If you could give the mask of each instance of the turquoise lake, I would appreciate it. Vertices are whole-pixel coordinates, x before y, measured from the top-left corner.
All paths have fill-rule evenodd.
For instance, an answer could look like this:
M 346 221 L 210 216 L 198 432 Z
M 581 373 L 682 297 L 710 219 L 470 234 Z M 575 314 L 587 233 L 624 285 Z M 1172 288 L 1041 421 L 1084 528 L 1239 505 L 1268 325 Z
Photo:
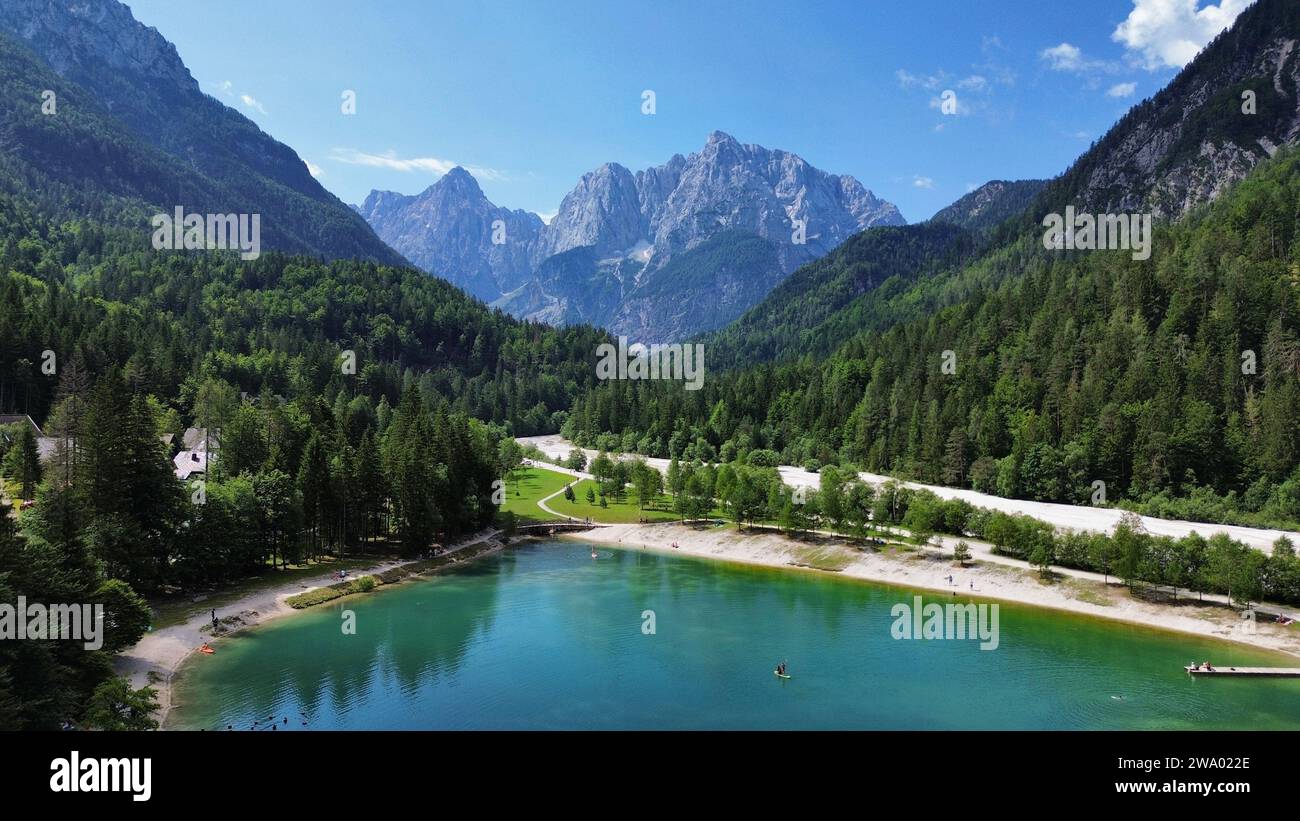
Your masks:
M 808 572 L 772 570 L 604 547 L 594 561 L 587 545 L 559 541 L 525 544 L 435 577 L 313 608 L 217 643 L 216 655 L 191 657 L 178 674 L 168 728 L 249 730 L 273 717 L 279 731 L 327 729 L 1300 729 L 1300 680 L 1193 679 L 1181 669 L 1190 660 L 1210 659 L 1217 665 L 1286 665 L 1284 657 L 1234 645 L 1029 607 L 1000 604 L 998 649 L 983 651 L 976 640 L 895 640 L 891 607 L 913 601 L 913 591 Z M 792 679 L 775 678 L 773 667 L 786 659 Z M 355 635 L 343 633 L 345 609 L 355 616 Z M 645 611 L 653 611 L 655 633 L 643 633 Z M 925 593 L 925 600 L 947 605 L 953 598 Z

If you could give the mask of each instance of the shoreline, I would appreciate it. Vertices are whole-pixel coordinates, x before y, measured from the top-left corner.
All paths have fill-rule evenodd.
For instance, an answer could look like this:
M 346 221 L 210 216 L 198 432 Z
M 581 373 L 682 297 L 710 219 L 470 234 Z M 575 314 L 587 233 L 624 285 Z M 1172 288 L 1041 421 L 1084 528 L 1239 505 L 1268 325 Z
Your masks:
M 173 706 L 172 689 L 175 676 L 181 665 L 206 642 L 211 644 L 287 615 L 304 612 L 312 608 L 293 608 L 285 602 L 290 597 L 336 583 L 338 579 L 330 575 L 290 582 L 272 588 L 251 593 L 216 609 L 218 619 L 237 618 L 221 634 L 210 633 L 211 617 L 200 612 L 181 624 L 146 633 L 137 644 L 119 654 L 113 661 L 114 674 L 126 677 L 134 689 L 149 685 L 158 691 L 158 707 L 154 715 L 162 731 Z M 506 546 L 498 529 L 483 531 L 455 544 L 439 555 L 444 556 L 493 540 L 495 547 L 477 554 L 473 558 L 498 552 Z M 425 561 L 421 559 L 381 561 L 366 570 L 355 571 L 355 577 L 385 573 Z M 368 595 L 393 585 L 379 584 Z M 443 568 L 435 568 L 419 575 L 434 575 Z M 152 682 L 151 674 L 160 680 Z
M 773 532 L 757 531 L 741 534 L 730 525 L 700 529 L 680 524 L 617 524 L 554 537 L 628 550 L 638 548 L 667 554 L 783 570 L 797 570 L 914 590 L 993 600 L 1067 612 L 1150 629 L 1247 646 L 1255 650 L 1300 657 L 1300 630 L 1260 621 L 1252 635 L 1243 631 L 1236 612 L 1209 602 L 1203 605 L 1189 598 L 1179 605 L 1149 603 L 1129 596 L 1125 585 L 1091 580 L 1056 572 L 1052 583 L 1040 581 L 1036 570 L 978 556 L 963 568 L 957 567 L 946 552 L 918 549 L 895 555 L 863 550 L 835 537 L 801 542 Z M 955 583 L 948 586 L 947 576 L 952 575 Z
M 782 571 L 799 571 L 910 590 L 997 601 L 1064 612 L 1162 632 L 1228 643 L 1292 658 L 1300 657 L 1300 631 L 1272 623 L 1258 623 L 1254 635 L 1243 632 L 1235 612 L 1210 601 L 1203 605 L 1189 598 L 1182 605 L 1156 604 L 1132 598 L 1118 580 L 1110 584 L 1057 572 L 1050 583 L 1041 581 L 1035 569 L 978 554 L 963 568 L 956 567 L 945 550 L 933 549 L 880 552 L 864 550 L 840 538 L 823 536 L 803 542 L 776 532 L 759 530 L 739 534 L 732 525 L 698 528 L 678 523 L 605 524 L 586 531 L 559 534 L 545 539 L 570 540 L 623 550 L 640 550 Z M 324 576 L 253 593 L 218 609 L 218 617 L 238 616 L 238 622 L 215 638 L 201 629 L 211 624 L 208 616 L 199 614 L 182 624 L 146 634 L 138 644 L 115 658 L 114 668 L 137 688 L 147 684 L 157 689 L 159 706 L 155 715 L 162 730 L 174 705 L 172 689 L 177 671 L 205 640 L 211 642 L 310 608 L 292 608 L 285 599 L 336 582 L 332 577 Z M 448 554 L 490 541 L 496 544 L 469 559 L 498 553 L 508 545 L 496 530 L 479 533 L 447 550 Z M 390 572 L 425 560 L 384 561 L 356 576 Z M 385 583 L 366 593 L 372 594 L 392 585 Z M 443 568 L 436 568 L 416 576 L 434 575 Z M 150 672 L 162 678 L 156 683 L 149 681 Z M 544 537 L 517 537 L 531 542 Z

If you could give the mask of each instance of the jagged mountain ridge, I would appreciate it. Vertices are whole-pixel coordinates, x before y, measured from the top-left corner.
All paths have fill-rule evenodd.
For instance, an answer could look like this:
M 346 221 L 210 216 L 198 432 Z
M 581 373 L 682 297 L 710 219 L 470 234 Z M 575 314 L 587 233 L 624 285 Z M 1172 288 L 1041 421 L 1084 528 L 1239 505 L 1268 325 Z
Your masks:
M 372 191 L 357 211 L 394 247 L 402 247 L 407 258 L 419 267 L 440 275 L 444 272 L 456 272 L 455 283 L 480 299 L 491 301 L 501 297 L 502 289 L 513 290 L 526 282 L 532 269 L 529 258 L 531 247 L 543 227 L 541 218 L 530 212 L 497 207 L 488 200 L 470 173 L 457 166 L 416 197 L 385 191 Z M 498 222 L 504 242 L 493 243 L 494 224 Z
M 491 204 L 464 169 L 456 169 L 413 198 L 375 190 L 358 209 L 383 238 L 417 264 L 520 316 L 556 322 L 592 322 L 638 338 L 704 331 L 733 318 L 801 264 L 825 255 L 853 234 L 871 226 L 906 224 L 895 205 L 878 198 L 853 177 L 823 173 L 793 153 L 744 144 L 716 130 L 700 151 L 636 173 L 610 162 L 584 175 L 564 199 L 550 224 Z M 686 277 L 700 290 L 672 293 L 672 318 L 665 329 L 650 292 L 640 292 L 635 310 L 622 304 L 653 280 L 653 293 L 667 295 L 660 272 L 720 234 L 739 231 L 765 241 L 747 250 L 762 249 L 771 259 L 756 260 L 754 283 L 738 283 L 736 269 Z M 711 311 L 704 288 L 720 286 L 738 301 L 725 312 Z M 506 248 L 481 244 L 496 219 L 503 221 Z M 558 266 L 546 262 L 583 247 L 591 252 L 568 257 Z M 718 254 L 706 251 L 699 259 L 721 264 Z M 796 221 L 803 222 L 803 242 L 796 241 Z

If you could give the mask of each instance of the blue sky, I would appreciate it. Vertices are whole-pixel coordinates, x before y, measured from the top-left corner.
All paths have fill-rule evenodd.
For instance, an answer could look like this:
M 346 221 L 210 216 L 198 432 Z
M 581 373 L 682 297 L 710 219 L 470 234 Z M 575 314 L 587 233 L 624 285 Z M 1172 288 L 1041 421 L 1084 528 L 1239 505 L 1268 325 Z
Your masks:
M 1232 20 L 1248 0 L 1089 0 L 1085 2 L 918 0 L 793 3 L 653 2 L 432 2 L 421 0 L 208 1 L 126 0 L 137 18 L 170 39 L 205 91 L 245 114 L 308 161 L 321 183 L 347 202 L 360 202 L 373 187 L 416 194 L 454 164 L 470 168 L 493 203 L 550 215 L 581 174 L 611 160 L 636 170 L 700 149 L 712 129 L 727 131 L 742 142 L 790 150 L 827 172 L 850 174 L 918 222 L 990 178 L 1016 179 L 1057 175 L 1135 103 L 1162 88 L 1201 45 Z M 356 115 L 340 112 L 343 90 L 356 92 Z M 655 93 L 655 114 L 642 114 L 645 90 Z M 956 113 L 943 113 L 943 92 L 955 94 Z

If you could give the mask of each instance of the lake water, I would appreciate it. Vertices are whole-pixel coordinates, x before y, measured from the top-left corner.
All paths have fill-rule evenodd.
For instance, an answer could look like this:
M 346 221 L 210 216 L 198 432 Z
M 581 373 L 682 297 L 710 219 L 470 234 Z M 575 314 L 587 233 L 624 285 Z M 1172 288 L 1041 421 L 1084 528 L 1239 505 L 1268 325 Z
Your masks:
M 894 640 L 892 606 L 912 602 L 913 591 L 819 574 L 755 568 L 604 547 L 595 561 L 588 546 L 566 541 L 522 545 L 442 575 L 311 609 L 218 643 L 215 656 L 192 656 L 178 676 L 168 728 L 248 729 L 274 715 L 278 729 L 382 729 L 847 728 L 886 729 L 1300 729 L 1300 680 L 1193 679 L 1181 669 L 1189 660 L 1209 659 L 1217 665 L 1287 665 L 1285 657 L 1216 642 L 1034 608 L 1000 604 L 998 649 L 982 651 L 977 640 Z M 792 679 L 777 679 L 772 668 L 784 658 Z M 355 635 L 343 633 L 345 610 L 355 616 Z M 950 603 L 952 598 L 926 593 L 926 602 Z M 654 634 L 642 632 L 652 610 Z

